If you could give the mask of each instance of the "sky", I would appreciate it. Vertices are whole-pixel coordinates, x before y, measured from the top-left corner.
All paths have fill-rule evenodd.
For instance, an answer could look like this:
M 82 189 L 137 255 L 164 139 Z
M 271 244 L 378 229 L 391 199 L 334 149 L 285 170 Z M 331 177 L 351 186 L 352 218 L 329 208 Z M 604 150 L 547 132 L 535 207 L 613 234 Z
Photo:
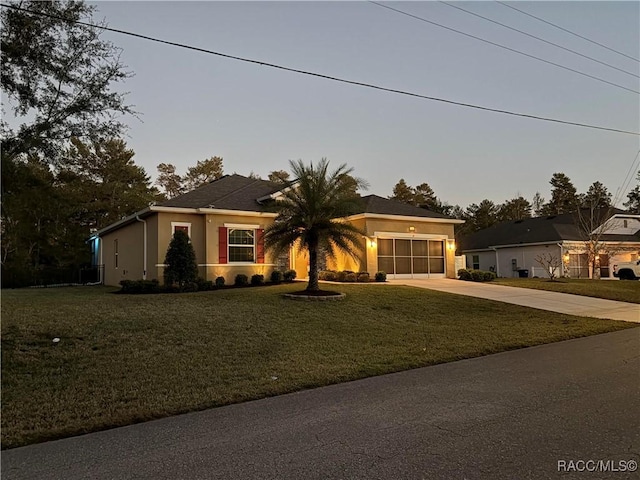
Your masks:
M 497 203 L 521 195 L 530 200 L 538 190 L 548 201 L 550 194 L 549 180 L 554 172 L 564 172 L 582 193 L 595 181 L 601 181 L 613 195 L 639 168 L 640 137 L 493 113 L 326 80 L 152 42 L 106 31 L 102 36 L 123 49 L 122 60 L 135 75 L 120 87 L 129 92 L 126 100 L 140 112 L 140 120 L 128 118 L 127 145 L 137 153 L 133 159 L 155 179 L 159 163 L 174 163 L 179 173 L 211 156 L 223 156 L 225 173 L 257 174 L 265 178 L 271 170 L 288 170 L 289 160 L 318 161 L 325 156 L 335 168 L 344 162 L 369 183 L 367 192 L 387 197 L 400 177 L 413 186 L 427 182 L 443 202 L 464 207 L 487 198 Z M 468 14 L 440 2 L 389 2 L 385 5 L 619 85 L 618 87 L 482 42 L 367 2 L 103 2 L 97 2 L 96 20 L 104 19 L 110 27 L 228 54 L 453 101 L 640 133 L 640 95 L 622 88 L 640 91 L 640 63 L 560 30 L 495 2 L 454 2 L 458 6 L 625 70 L 629 75 Z M 515 7 L 630 56 L 640 59 L 640 2 L 510 2 Z M 621 196 L 623 202 L 635 179 Z

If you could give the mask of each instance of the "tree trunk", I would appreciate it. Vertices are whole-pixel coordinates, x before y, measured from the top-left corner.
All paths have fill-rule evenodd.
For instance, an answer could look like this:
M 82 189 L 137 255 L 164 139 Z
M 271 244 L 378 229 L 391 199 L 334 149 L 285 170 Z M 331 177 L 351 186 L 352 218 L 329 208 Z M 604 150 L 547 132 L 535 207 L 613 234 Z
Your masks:
M 310 241 L 309 248 L 309 282 L 306 290 L 313 291 L 319 291 L 318 274 L 318 240 Z

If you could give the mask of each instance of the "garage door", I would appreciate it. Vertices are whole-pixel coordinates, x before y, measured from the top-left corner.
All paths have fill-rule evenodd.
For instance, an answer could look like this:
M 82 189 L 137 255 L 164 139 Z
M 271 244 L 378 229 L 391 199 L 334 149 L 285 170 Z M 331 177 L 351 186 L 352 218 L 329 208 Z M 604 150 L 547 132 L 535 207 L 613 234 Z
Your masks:
M 384 271 L 388 274 L 398 277 L 412 278 L 419 277 L 443 277 L 445 273 L 445 249 L 444 240 L 409 239 L 390 238 L 388 239 L 378 239 L 378 270 Z

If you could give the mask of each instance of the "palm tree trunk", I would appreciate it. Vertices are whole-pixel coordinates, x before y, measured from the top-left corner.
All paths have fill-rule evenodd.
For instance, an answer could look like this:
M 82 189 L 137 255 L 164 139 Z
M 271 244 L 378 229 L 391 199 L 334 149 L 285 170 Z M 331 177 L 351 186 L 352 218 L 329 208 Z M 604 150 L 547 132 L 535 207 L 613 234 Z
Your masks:
M 313 241 L 309 243 L 309 280 L 307 290 L 312 291 L 319 291 L 318 274 L 318 241 Z

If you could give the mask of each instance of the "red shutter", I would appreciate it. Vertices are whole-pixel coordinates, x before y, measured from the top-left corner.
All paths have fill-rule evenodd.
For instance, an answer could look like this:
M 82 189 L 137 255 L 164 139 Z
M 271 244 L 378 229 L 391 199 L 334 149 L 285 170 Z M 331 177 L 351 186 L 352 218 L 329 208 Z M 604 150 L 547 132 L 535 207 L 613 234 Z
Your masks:
M 227 234 L 227 227 L 219 227 L 219 263 L 224 264 L 228 263 L 227 252 L 228 239 Z
M 264 229 L 259 229 L 256 231 L 257 237 L 256 249 L 257 263 L 265 264 L 264 245 Z

